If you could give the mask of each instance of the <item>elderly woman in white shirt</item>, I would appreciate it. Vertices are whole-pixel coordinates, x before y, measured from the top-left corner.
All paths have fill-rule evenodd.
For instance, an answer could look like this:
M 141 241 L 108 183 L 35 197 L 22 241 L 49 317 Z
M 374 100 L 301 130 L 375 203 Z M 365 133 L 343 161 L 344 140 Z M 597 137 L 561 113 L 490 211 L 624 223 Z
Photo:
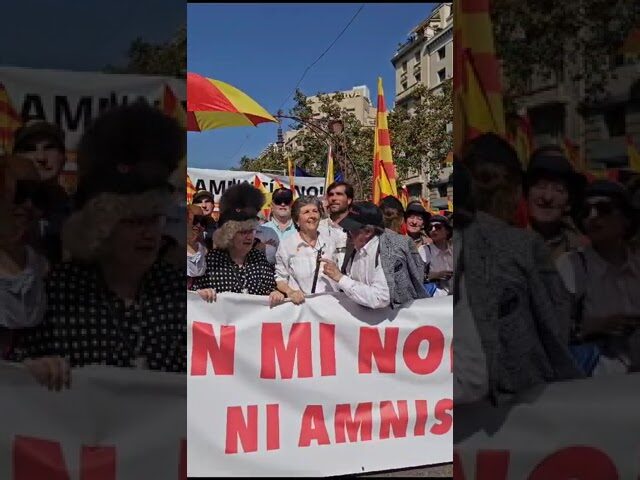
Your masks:
M 337 291 L 337 285 L 323 273 L 319 263 L 321 258 L 335 259 L 335 248 L 332 239 L 318 229 L 323 210 L 321 202 L 317 197 L 304 196 L 297 199 L 292 206 L 292 219 L 297 231 L 280 242 L 276 255 L 276 263 L 275 270 L 278 290 L 285 294 L 295 304 L 303 303 L 306 295 L 316 293 Z

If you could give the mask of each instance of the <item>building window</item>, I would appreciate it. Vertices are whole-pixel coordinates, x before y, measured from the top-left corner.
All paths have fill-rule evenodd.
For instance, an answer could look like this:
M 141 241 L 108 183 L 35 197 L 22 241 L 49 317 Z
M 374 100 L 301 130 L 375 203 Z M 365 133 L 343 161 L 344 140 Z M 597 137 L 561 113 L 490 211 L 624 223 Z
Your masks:
M 439 82 L 443 82 L 446 78 L 446 69 L 444 68 L 440 70 L 437 73 L 439 81 Z
M 532 125 L 533 134 L 538 136 L 547 135 L 560 140 L 565 135 L 565 106 L 559 103 L 555 103 L 532 108 L 527 111 Z
M 626 113 L 624 105 L 620 105 L 607 110 L 604 114 L 604 119 L 609 137 L 618 137 L 626 135 Z
M 438 59 L 440 60 L 444 60 L 446 53 L 445 47 L 444 46 L 437 50 Z
M 448 193 L 447 189 L 448 185 L 445 183 L 446 184 L 439 185 L 437 188 L 438 194 L 440 198 L 447 197 L 447 193 Z
M 417 82 L 420 82 L 421 80 L 421 73 L 419 69 L 415 71 L 414 72 L 414 76 Z
M 420 53 L 419 51 L 415 53 L 415 61 L 416 63 L 420 63 L 421 57 L 420 58 Z
M 402 72 L 405 73 L 406 73 L 407 69 L 407 63 L 406 61 L 402 63 Z
M 403 80 L 401 84 L 404 91 L 405 90 L 406 90 L 408 85 L 407 81 L 405 80 L 407 79 Z

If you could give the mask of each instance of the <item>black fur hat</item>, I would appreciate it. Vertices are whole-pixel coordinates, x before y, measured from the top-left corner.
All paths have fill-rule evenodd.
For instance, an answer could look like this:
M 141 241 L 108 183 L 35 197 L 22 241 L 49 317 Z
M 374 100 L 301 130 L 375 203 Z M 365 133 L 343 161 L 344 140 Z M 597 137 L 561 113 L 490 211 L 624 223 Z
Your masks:
M 222 217 L 228 210 L 238 211 L 246 211 L 255 216 L 261 210 L 265 200 L 264 194 L 252 185 L 245 182 L 226 188 L 220 199 L 220 213 Z

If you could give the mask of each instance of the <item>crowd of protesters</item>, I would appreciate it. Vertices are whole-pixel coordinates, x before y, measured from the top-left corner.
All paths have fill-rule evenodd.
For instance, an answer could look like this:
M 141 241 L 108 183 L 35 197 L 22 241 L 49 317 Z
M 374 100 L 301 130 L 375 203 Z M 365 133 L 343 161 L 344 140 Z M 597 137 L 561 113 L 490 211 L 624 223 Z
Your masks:
M 640 336 L 637 328 L 640 316 L 640 252 L 636 244 L 640 206 L 637 191 L 638 177 L 625 184 L 604 179 L 590 180 L 575 170 L 560 148 L 553 146 L 542 147 L 533 152 L 525 170 L 510 144 L 496 135 L 485 134 L 469 142 L 454 167 L 455 212 L 453 218 L 456 232 L 454 236 L 455 269 L 454 280 L 454 397 L 457 403 L 491 400 L 495 402 L 506 401 L 538 384 L 569 379 L 637 371 L 640 364 Z M 518 218 L 524 203 L 528 224 L 523 228 Z
M 405 307 L 414 299 L 452 294 L 450 283 L 453 276 L 452 227 L 448 217 L 427 212 L 418 199 L 405 208 L 395 197 L 386 197 L 377 205 L 368 201 L 355 201 L 353 186 L 343 181 L 336 181 L 328 187 L 323 197 L 302 196 L 295 199 L 292 189 L 280 188 L 272 192 L 271 219 L 260 218 L 259 214 L 265 202 L 263 194 L 247 182 L 226 188 L 220 199 L 220 216 L 208 246 L 201 216 L 195 215 L 190 226 L 192 238 L 200 238 L 188 250 L 189 270 L 188 289 L 197 291 L 204 300 L 214 301 L 218 292 L 230 292 L 269 295 L 271 307 L 288 300 L 299 306 L 310 295 L 334 292 L 342 292 L 356 303 L 372 309 Z M 213 198 L 208 191 L 195 192 L 191 208 L 204 208 Z M 204 261 L 204 273 L 193 274 L 195 260 L 201 261 L 203 248 L 208 249 Z M 244 255 L 233 254 L 241 245 Z

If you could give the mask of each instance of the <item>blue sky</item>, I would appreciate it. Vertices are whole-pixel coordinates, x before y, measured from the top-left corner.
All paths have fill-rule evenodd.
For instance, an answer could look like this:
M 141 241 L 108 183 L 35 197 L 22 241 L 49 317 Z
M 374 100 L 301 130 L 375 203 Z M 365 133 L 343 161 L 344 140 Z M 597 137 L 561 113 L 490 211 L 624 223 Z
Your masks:
M 83 71 L 99 71 L 108 64 L 122 65 L 126 60 L 126 55 L 129 45 L 138 36 L 149 42 L 158 43 L 168 41 L 186 20 L 186 3 L 182 0 L 75 0 L 20 0 L 3 2 L 2 13 L 2 27 L 0 31 L 0 64 L 5 65 L 36 68 L 65 69 Z
M 188 28 L 188 71 L 227 82 L 243 90 L 273 114 L 293 90 L 304 70 L 329 46 L 362 4 L 189 4 L 187 8 Z M 436 4 L 418 3 L 396 3 L 392 4 L 367 4 L 349 28 L 332 48 L 307 74 L 300 87 L 306 95 L 348 89 L 357 85 L 367 85 L 375 103 L 377 77 L 382 76 L 387 104 L 391 105 L 395 90 L 394 69 L 390 62 L 398 44 L 405 41 L 411 29 L 427 16 Z M 240 127 L 188 133 L 189 166 L 201 168 L 230 168 L 236 166 L 243 155 L 256 156 L 270 143 L 276 141 L 277 125 L 269 123 L 253 127 Z M 285 112 L 294 105 L 290 99 L 282 108 Z

